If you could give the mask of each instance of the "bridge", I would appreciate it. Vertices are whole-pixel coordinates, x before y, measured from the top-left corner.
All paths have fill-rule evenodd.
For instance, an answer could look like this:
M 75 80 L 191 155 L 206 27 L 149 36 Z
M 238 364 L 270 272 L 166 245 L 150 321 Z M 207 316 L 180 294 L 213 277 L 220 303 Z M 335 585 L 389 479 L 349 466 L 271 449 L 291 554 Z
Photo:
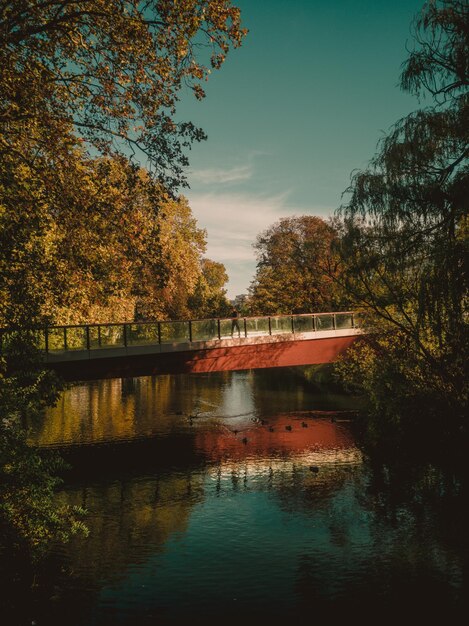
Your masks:
M 38 346 L 43 350 L 45 366 L 55 370 L 66 380 L 73 381 L 172 373 L 225 371 L 328 363 L 332 362 L 354 342 L 360 333 L 357 314 L 350 312 L 335 312 L 298 315 L 283 315 L 239 318 L 239 334 L 236 328 L 232 338 L 232 319 L 221 319 L 52 326 L 37 331 Z

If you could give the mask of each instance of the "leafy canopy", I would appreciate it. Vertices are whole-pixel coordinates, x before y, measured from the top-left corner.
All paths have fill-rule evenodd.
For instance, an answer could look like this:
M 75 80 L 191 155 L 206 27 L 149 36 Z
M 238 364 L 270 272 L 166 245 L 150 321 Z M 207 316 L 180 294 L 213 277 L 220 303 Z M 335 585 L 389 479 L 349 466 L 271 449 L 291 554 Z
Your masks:
M 34 139 L 34 150 L 40 152 L 71 128 L 93 149 L 105 154 L 124 150 L 149 157 L 159 179 L 171 189 L 183 180 L 183 167 L 188 163 L 183 149 L 205 134 L 190 122 L 176 122 L 174 118 L 182 87 L 188 87 L 199 98 L 204 97 L 203 84 L 212 70 L 221 66 L 230 48 L 239 46 L 246 32 L 240 25 L 240 11 L 227 0 L 32 0 L 0 0 L 0 94 L 0 152 L 13 152 L 31 164 L 35 155 L 24 151 L 24 144 Z
M 256 274 L 250 288 L 251 296 L 250 303 L 254 312 L 269 314 L 295 312 L 302 313 L 330 310 L 339 305 L 339 296 L 333 279 L 336 269 L 336 260 L 331 246 L 337 235 L 334 225 L 314 216 L 301 216 L 281 219 L 258 236 L 255 245 L 258 261 Z

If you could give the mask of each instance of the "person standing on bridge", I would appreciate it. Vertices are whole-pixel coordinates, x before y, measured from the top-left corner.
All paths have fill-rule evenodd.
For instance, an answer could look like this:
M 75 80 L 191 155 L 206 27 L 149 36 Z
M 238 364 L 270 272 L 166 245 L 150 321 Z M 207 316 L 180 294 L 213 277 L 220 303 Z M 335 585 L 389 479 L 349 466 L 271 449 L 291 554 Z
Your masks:
M 231 312 L 230 316 L 232 320 L 231 331 L 231 337 L 233 337 L 234 330 L 237 329 L 238 333 L 238 337 L 240 337 L 240 333 L 239 318 L 239 314 L 236 308 L 234 306 Z

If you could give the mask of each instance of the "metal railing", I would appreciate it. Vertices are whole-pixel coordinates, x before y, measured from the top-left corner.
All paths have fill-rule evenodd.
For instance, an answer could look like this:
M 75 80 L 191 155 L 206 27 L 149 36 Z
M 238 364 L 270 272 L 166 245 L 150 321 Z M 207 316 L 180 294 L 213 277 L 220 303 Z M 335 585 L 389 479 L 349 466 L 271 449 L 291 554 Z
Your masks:
M 238 318 L 239 331 L 232 327 L 232 318 L 218 318 L 198 320 L 145 322 L 128 322 L 122 323 L 50 326 L 36 330 L 37 346 L 47 353 L 81 350 L 91 351 L 96 349 L 171 344 L 228 339 L 232 337 L 251 337 L 284 334 L 307 333 L 331 330 L 351 329 L 359 327 L 358 314 L 353 312 L 336 312 L 330 313 L 244 317 Z M 0 332 L 0 347 L 5 346 L 14 332 L 3 328 Z

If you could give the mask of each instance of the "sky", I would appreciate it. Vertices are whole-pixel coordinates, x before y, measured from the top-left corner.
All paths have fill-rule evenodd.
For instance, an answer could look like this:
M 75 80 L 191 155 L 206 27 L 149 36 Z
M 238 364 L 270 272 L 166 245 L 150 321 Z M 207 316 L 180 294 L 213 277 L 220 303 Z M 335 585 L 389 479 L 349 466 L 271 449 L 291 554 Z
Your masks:
M 412 44 L 410 23 L 424 2 L 413 0 L 233 0 L 241 8 L 243 25 L 249 32 L 241 48 L 231 51 L 221 69 L 212 74 L 206 86 L 206 98 L 199 103 L 188 93 L 182 95 L 177 117 L 190 120 L 205 130 L 209 140 L 193 146 L 189 154 L 190 164 L 187 174 L 190 188 L 183 191 L 200 226 L 207 230 L 208 245 L 206 256 L 224 264 L 230 278 L 227 288 L 229 298 L 246 293 L 255 273 L 256 262 L 253 244 L 258 234 L 283 217 L 295 215 L 316 215 L 327 218 L 339 207 L 353 170 L 364 168 L 376 151 L 377 143 L 396 121 L 418 107 L 416 99 L 400 91 L 398 85 L 401 66 L 406 57 L 406 45 Z

